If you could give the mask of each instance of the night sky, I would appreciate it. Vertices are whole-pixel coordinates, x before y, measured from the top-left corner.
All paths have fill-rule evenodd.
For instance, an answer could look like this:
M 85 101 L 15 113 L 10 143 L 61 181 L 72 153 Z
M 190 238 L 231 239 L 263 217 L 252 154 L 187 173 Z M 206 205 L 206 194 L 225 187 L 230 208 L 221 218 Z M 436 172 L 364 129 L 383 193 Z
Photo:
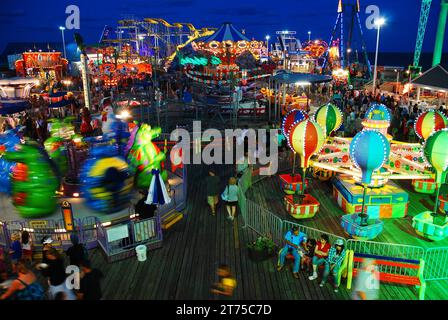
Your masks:
M 8 42 L 47 42 L 61 41 L 61 34 L 57 26 L 65 24 L 65 9 L 67 5 L 74 4 L 80 7 L 81 27 L 79 31 L 83 36 L 86 43 L 97 43 L 105 24 L 115 26 L 118 20 L 129 14 L 139 18 L 152 17 L 163 18 L 169 22 L 191 22 L 197 27 L 217 27 L 223 22 L 230 21 L 239 29 L 245 29 L 247 37 L 263 39 L 266 34 L 274 35 L 275 31 L 285 29 L 297 31 L 300 40 L 306 40 L 308 30 L 312 31 L 312 38 L 321 38 L 328 41 L 336 18 L 337 0 L 284 0 L 280 1 L 252 0 L 139 0 L 83 0 L 79 1 L 51 0 L 38 1 L 32 0 L 2 0 L 0 15 L 0 52 Z M 387 25 L 382 29 L 380 49 L 384 52 L 414 52 L 421 0 L 361 0 L 362 11 L 361 20 L 365 21 L 366 17 L 364 13 L 366 5 L 376 5 L 380 7 L 381 13 L 387 20 Z M 439 12 L 440 0 L 434 0 L 428 25 L 423 51 L 429 52 L 433 50 Z M 374 52 L 376 35 L 376 30 L 367 30 L 363 24 L 368 50 Z M 66 42 L 73 42 L 73 30 L 65 30 Z M 448 51 L 448 36 L 446 36 L 444 51 Z

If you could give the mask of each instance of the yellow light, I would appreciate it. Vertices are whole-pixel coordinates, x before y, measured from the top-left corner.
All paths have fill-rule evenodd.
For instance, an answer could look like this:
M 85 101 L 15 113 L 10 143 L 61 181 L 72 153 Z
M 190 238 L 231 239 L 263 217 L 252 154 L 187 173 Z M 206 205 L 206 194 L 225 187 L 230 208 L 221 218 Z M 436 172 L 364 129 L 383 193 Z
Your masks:
M 78 193 L 73 193 L 73 197 L 77 198 L 78 197 L 81 195 Z
M 118 116 L 117 114 L 117 118 L 122 119 L 126 119 L 130 117 L 131 116 L 128 110 L 123 110 Z
M 111 224 L 111 222 L 106 222 L 102 223 L 103 228 L 104 227 L 112 225 Z

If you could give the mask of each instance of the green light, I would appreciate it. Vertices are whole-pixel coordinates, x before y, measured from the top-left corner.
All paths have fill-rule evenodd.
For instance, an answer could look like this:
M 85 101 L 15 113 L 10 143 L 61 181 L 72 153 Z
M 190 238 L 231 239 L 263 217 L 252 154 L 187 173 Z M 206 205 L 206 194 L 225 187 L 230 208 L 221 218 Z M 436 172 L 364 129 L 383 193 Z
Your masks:
M 208 65 L 209 61 L 206 57 L 181 57 L 179 63 L 182 65 L 188 64 L 205 66 Z M 217 57 L 216 56 L 212 56 L 210 59 L 210 63 L 213 65 L 217 65 L 221 64 L 221 60 Z

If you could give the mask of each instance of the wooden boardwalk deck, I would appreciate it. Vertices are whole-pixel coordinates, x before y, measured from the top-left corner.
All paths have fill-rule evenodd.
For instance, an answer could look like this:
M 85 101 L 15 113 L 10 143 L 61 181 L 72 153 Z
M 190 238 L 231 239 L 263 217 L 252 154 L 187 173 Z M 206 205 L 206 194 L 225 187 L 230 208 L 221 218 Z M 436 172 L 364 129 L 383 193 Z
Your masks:
M 334 293 L 330 285 L 320 289 L 318 281 L 309 281 L 306 274 L 300 274 L 299 280 L 293 277 L 289 266 L 280 272 L 276 272 L 276 258 L 261 262 L 253 262 L 248 257 L 246 247 L 247 243 L 256 238 L 256 234 L 248 228 L 242 228 L 243 222 L 240 215 L 233 223 L 225 219 L 225 208 L 221 206 L 216 216 L 210 216 L 206 202 L 203 179 L 206 175 L 205 167 L 193 166 L 189 168 L 189 179 L 196 182 L 190 186 L 186 217 L 165 233 L 162 248 L 148 253 L 148 259 L 144 262 L 138 262 L 135 258 L 108 264 L 98 248 L 91 253 L 93 266 L 102 270 L 105 275 L 103 282 L 104 299 L 216 299 L 209 291 L 210 286 L 216 279 L 215 271 L 220 263 L 229 264 L 238 282 L 233 299 L 270 299 L 315 300 L 350 299 L 352 293 L 346 289 L 343 282 L 338 293 Z M 324 218 L 326 212 L 331 212 L 337 208 L 330 198 L 326 201 L 321 199 L 331 196 L 331 192 L 318 182 L 320 188 L 313 188 L 323 202 L 322 213 L 306 225 L 323 228 L 328 231 L 336 233 L 341 232 L 337 215 L 331 214 Z M 274 178 L 269 178 L 257 184 L 249 194 L 261 204 L 281 214 L 283 210 L 279 201 L 280 192 L 276 193 L 278 186 Z M 412 287 L 393 285 L 382 285 L 380 292 L 380 299 L 417 300 L 416 290 Z M 445 299 L 448 295 L 447 285 L 441 284 L 430 284 L 427 290 L 427 299 Z M 227 169 L 222 167 L 220 171 L 224 187 Z M 392 241 L 395 236 L 386 232 L 384 240 Z M 409 231 L 407 227 L 401 226 L 404 232 Z M 400 222 L 393 222 L 400 229 Z

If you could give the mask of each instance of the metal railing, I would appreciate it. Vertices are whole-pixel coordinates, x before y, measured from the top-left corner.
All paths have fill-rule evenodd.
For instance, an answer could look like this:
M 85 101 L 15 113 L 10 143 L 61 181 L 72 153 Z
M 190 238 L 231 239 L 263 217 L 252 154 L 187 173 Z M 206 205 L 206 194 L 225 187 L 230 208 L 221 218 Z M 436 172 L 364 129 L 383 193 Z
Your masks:
M 109 262 L 115 261 L 127 258 L 135 255 L 135 247 L 139 245 L 145 245 L 150 249 L 161 247 L 163 238 L 159 215 L 155 217 L 138 221 L 129 221 L 129 222 L 112 226 L 103 226 L 99 220 L 96 221 L 97 236 L 97 240 L 101 248 L 105 254 Z M 116 235 L 118 232 L 119 236 Z
M 353 250 L 355 254 L 362 255 L 367 255 L 370 257 L 380 259 L 383 257 L 387 260 L 395 260 L 400 263 L 409 263 L 418 264 L 422 259 L 424 261 L 425 251 L 422 247 L 378 242 L 353 240 L 351 239 L 347 241 L 347 250 Z M 379 272 L 410 276 L 417 276 L 418 269 L 412 269 L 400 266 L 379 265 Z M 353 266 L 356 268 L 362 268 L 356 261 Z
M 346 240 L 343 238 L 333 234 L 324 231 L 309 227 L 301 225 L 297 223 L 285 220 L 283 220 L 283 222 L 282 227 L 283 225 L 282 234 L 282 239 L 284 238 L 283 235 L 288 231 L 292 229 L 292 227 L 298 227 L 300 232 L 302 232 L 307 235 L 308 240 L 309 239 L 315 239 L 316 241 L 320 239 L 322 234 L 326 234 L 329 238 L 329 243 L 334 243 L 337 239 L 341 239 L 345 242 L 343 243 L 346 244 Z
M 68 232 L 64 227 L 64 223 L 62 219 L 58 220 L 30 220 L 14 221 L 5 223 L 9 234 L 16 232 L 28 231 L 31 241 L 36 244 L 40 244 L 43 237 L 50 236 L 52 240 L 56 242 L 61 243 L 62 247 L 71 243 L 70 238 L 71 233 L 78 233 L 78 237 L 79 235 L 82 240 L 81 232 L 80 234 L 81 223 L 78 219 L 74 219 L 74 231 Z
M 247 207 L 246 218 L 247 216 L 246 225 L 247 226 L 259 234 L 270 238 L 278 245 L 282 243 L 283 238 L 282 229 L 282 220 L 278 217 L 267 210 L 263 208 L 254 202 L 246 199 Z
M 85 217 L 81 219 L 80 220 L 80 241 L 89 249 L 93 248 L 97 246 L 97 241 L 98 237 L 97 232 L 97 218 L 95 217 Z
M 426 250 L 425 255 L 425 268 L 423 274 L 424 279 L 429 281 L 430 280 L 448 280 L 448 247 L 441 247 L 439 248 L 431 248 Z

